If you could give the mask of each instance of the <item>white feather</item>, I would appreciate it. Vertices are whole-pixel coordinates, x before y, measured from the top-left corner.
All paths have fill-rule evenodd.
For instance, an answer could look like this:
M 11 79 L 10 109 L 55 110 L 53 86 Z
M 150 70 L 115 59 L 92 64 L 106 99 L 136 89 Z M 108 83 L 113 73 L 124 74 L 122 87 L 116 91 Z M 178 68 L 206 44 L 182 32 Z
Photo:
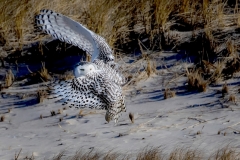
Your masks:
M 54 37 L 58 37 L 60 40 L 65 42 L 65 41 L 65 39 L 69 40 L 67 42 L 72 44 L 77 46 L 91 55 L 92 59 L 93 60 L 97 58 L 99 54 L 99 50 L 94 40 L 92 35 L 95 34 L 79 23 L 63 15 L 54 12 L 49 10 L 42 10 L 39 15 L 36 16 L 36 22 L 39 27 L 40 25 L 40 29 L 41 29 Z

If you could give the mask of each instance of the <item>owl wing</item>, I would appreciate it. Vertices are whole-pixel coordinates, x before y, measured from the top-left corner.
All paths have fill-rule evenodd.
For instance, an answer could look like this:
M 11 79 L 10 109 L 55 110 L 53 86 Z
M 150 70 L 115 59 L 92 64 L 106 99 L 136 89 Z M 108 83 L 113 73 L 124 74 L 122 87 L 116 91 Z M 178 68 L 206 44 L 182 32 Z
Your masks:
M 35 20 L 37 25 L 39 29 L 44 31 L 46 33 L 51 35 L 55 38 L 67 43 L 74 45 L 85 51 L 92 57 L 91 59 L 93 60 L 99 56 L 99 48 L 95 42 L 98 35 L 97 35 L 79 23 L 61 14 L 54 12 L 50 10 L 45 9 L 40 11 L 40 14 L 35 17 Z
M 92 91 L 92 82 L 83 77 L 79 77 L 71 80 L 61 80 L 55 81 L 49 84 L 48 83 L 49 93 L 48 99 L 52 99 L 56 100 L 64 105 L 69 106 L 70 108 L 74 107 L 75 108 L 83 108 L 87 107 L 88 108 L 105 109 L 106 104 L 105 103 L 101 98 L 95 95 Z
M 121 87 L 109 78 L 105 73 L 101 71 L 99 71 L 92 73 L 87 75 L 87 76 L 75 78 L 73 80 L 61 81 L 56 81 L 47 86 L 51 89 L 49 93 L 50 94 L 49 99 L 56 99 L 54 98 L 60 99 L 63 103 L 64 105 L 68 105 L 71 107 L 76 107 L 80 108 L 84 107 L 97 108 L 102 109 L 107 106 L 105 105 L 113 104 L 117 102 L 121 96 L 122 92 Z

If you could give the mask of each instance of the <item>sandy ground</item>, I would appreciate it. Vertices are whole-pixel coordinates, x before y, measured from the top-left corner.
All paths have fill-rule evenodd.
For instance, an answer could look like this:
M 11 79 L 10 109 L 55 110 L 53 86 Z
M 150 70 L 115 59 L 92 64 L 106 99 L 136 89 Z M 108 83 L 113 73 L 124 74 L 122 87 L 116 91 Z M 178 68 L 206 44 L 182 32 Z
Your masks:
M 184 71 L 185 65 L 189 65 L 184 57 L 174 53 L 169 52 L 156 54 L 155 58 L 158 70 L 157 73 L 148 78 L 141 78 L 136 82 L 126 87 L 124 91 L 126 96 L 127 112 L 123 113 L 117 126 L 114 126 L 114 122 L 106 123 L 104 117 L 106 111 L 85 109 L 79 117 L 79 110 L 68 108 L 55 116 L 51 116 L 50 111 L 54 110 L 63 109 L 64 106 L 52 100 L 46 100 L 42 103 L 38 103 L 35 95 L 39 85 L 23 86 L 20 87 L 16 84 L 11 88 L 3 90 L 0 99 L 0 113 L 5 116 L 4 122 L 0 122 L 0 159 L 14 159 L 14 155 L 22 149 L 20 157 L 24 157 L 34 155 L 35 159 L 49 159 L 63 150 L 66 150 L 65 155 L 70 155 L 81 149 L 88 150 L 94 148 L 98 150 L 105 151 L 113 150 L 122 153 L 133 153 L 146 146 L 163 146 L 166 152 L 170 152 L 177 147 L 188 147 L 201 150 L 208 156 L 218 149 L 229 144 L 239 150 L 240 134 L 240 111 L 239 102 L 228 102 L 228 96 L 234 93 L 238 99 L 239 80 L 237 76 L 226 82 L 229 84 L 230 94 L 223 98 L 220 91 L 224 82 L 219 83 L 213 86 L 209 87 L 207 91 L 203 93 L 187 91 L 186 77 L 181 76 Z M 165 100 L 163 95 L 165 87 L 177 92 L 176 96 Z M 129 112 L 134 114 L 135 121 L 133 124 L 128 117 Z M 134 57 L 123 59 L 124 62 L 131 61 Z M 120 62 L 123 65 L 134 65 L 132 64 L 124 64 Z M 135 64 L 143 63 L 136 61 Z M 43 119 L 39 118 L 41 114 Z

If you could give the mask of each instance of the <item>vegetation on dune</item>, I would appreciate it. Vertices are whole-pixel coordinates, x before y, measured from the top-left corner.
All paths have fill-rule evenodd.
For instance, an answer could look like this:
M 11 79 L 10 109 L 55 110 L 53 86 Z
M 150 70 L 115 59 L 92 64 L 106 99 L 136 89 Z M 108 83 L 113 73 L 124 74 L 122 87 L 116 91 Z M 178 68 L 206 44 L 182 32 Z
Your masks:
M 210 156 L 206 156 L 203 152 L 189 148 L 177 148 L 173 149 L 170 153 L 166 153 L 166 150 L 162 147 L 150 147 L 148 146 L 138 151 L 138 153 L 127 153 L 123 154 L 115 152 L 116 151 L 111 150 L 107 152 L 102 152 L 95 149 L 91 149 L 88 151 L 80 150 L 75 154 L 71 156 L 67 156 L 66 153 L 68 151 L 63 151 L 58 154 L 54 157 L 51 159 L 56 160 L 62 160 L 66 159 L 71 160 L 117 160 L 115 159 L 124 160 L 134 159 L 139 160 L 202 160 L 206 159 L 213 160 L 234 160 L 239 159 L 239 153 L 232 149 L 228 146 L 221 149 L 217 150 L 212 154 Z M 22 149 L 21 149 L 15 159 L 21 159 L 21 157 L 25 157 L 22 159 L 32 160 L 36 158 L 38 158 L 32 155 L 28 156 L 23 156 L 25 155 L 21 154 Z
M 208 0 L 198 0 L 194 1 L 186 0 L 181 0 L 177 1 L 173 0 L 125 0 L 121 1 L 95 0 L 88 1 L 78 0 L 71 0 L 70 2 L 65 0 L 54 0 L 52 1 L 44 0 L 40 2 L 35 0 L 26 0 L 22 1 L 14 0 L 10 1 L 6 0 L 0 1 L 0 8 L 2 12 L 0 16 L 0 58 L 8 57 L 17 59 L 27 54 L 26 48 L 31 48 L 33 43 L 39 46 L 33 51 L 31 51 L 33 55 L 39 53 L 43 55 L 48 54 L 44 49 L 45 41 L 49 41 L 49 36 L 40 33 L 34 27 L 34 17 L 42 9 L 50 9 L 63 14 L 83 24 L 93 31 L 103 36 L 112 47 L 114 47 L 116 52 L 125 52 L 129 53 L 134 52 L 137 47 L 140 52 L 139 43 L 139 39 L 149 50 L 173 49 L 177 50 L 182 49 L 191 54 L 196 56 L 198 65 L 196 70 L 200 79 L 207 80 L 207 84 L 215 83 L 219 79 L 232 77 L 231 76 L 240 70 L 240 60 L 237 53 L 239 49 L 239 38 L 240 14 L 238 1 Z M 190 86 L 190 88 L 199 88 L 199 86 Z M 189 78 L 192 76 L 187 73 Z M 199 89 L 203 91 L 206 89 Z
M 233 46 L 239 43 L 235 36 L 230 37 L 230 34 L 236 32 L 240 24 L 240 16 L 237 1 L 236 4 L 230 5 L 225 1 L 219 0 L 204 0 L 198 1 L 182 0 L 178 1 L 170 0 L 136 0 L 132 1 L 128 0 L 119 1 L 95 0 L 90 1 L 74 0 L 70 2 L 65 0 L 52 1 L 44 0 L 40 2 L 35 0 L 28 0 L 20 1 L 14 0 L 10 1 L 6 0 L 0 1 L 0 8 L 3 14 L 0 15 L 1 43 L 5 48 L 11 51 L 21 50 L 25 46 L 37 41 L 42 41 L 46 39 L 46 36 L 40 36 L 38 32 L 34 29 L 34 16 L 42 9 L 50 9 L 68 16 L 83 24 L 93 31 L 106 38 L 108 42 L 112 47 L 121 48 L 122 45 L 126 47 L 133 43 L 138 43 L 138 39 L 143 40 L 148 37 L 149 48 L 160 48 L 171 43 L 172 46 L 179 46 L 185 43 L 189 43 L 192 41 L 196 41 L 200 38 L 205 41 L 199 44 L 199 51 L 206 52 L 211 51 L 217 53 L 223 49 L 228 48 L 229 42 Z M 191 34 L 181 34 L 187 31 L 191 31 Z M 230 49 L 232 53 L 235 49 Z M 218 46 L 221 44 L 227 46 Z

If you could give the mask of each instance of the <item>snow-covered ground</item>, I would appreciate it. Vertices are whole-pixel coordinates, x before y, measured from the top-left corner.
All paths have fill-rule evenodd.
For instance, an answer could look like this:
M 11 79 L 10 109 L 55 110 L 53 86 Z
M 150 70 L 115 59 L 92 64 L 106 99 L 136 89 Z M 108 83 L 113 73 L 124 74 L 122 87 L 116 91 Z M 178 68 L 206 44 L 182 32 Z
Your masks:
M 127 112 L 122 114 L 116 127 L 113 121 L 107 124 L 104 117 L 106 111 L 100 110 L 83 109 L 79 116 L 79 110 L 67 108 L 64 110 L 62 104 L 54 101 L 45 99 L 43 103 L 38 103 L 35 95 L 39 85 L 23 86 L 15 86 L 3 90 L 0 99 L 0 114 L 5 116 L 4 122 L 0 122 L 0 159 L 14 159 L 15 153 L 17 153 L 22 149 L 20 157 L 24 157 L 34 155 L 35 159 L 49 159 L 63 150 L 66 150 L 65 155 L 71 155 L 81 149 L 87 150 L 93 148 L 104 151 L 113 150 L 120 153 L 133 152 L 133 153 L 146 146 L 163 146 L 166 152 L 170 152 L 177 147 L 188 147 L 201 150 L 208 156 L 218 149 L 229 144 L 239 149 L 240 135 L 240 108 L 238 103 L 228 102 L 228 95 L 222 98 L 221 90 L 223 82 L 215 86 L 208 87 L 207 91 L 203 93 L 188 91 L 186 85 L 186 79 L 183 75 L 187 59 L 179 58 L 179 54 L 168 52 L 163 53 L 156 53 L 154 57 L 158 69 L 156 73 L 152 75 L 148 78 L 144 76 L 124 88 L 127 106 Z M 238 78 L 234 78 L 228 81 L 230 92 L 239 98 L 237 90 L 239 87 L 239 82 Z M 139 68 L 144 68 L 144 63 L 141 59 L 132 63 L 123 63 L 135 58 L 125 58 L 119 62 L 127 67 L 129 72 L 131 71 L 131 65 L 139 65 Z M 164 97 L 164 91 L 167 87 L 176 92 L 176 96 L 165 100 Z M 59 109 L 63 111 L 61 113 L 51 117 L 52 109 L 57 113 Z M 134 123 L 130 122 L 129 115 L 130 112 L 134 114 Z M 139 75 L 145 71 L 141 70 Z

